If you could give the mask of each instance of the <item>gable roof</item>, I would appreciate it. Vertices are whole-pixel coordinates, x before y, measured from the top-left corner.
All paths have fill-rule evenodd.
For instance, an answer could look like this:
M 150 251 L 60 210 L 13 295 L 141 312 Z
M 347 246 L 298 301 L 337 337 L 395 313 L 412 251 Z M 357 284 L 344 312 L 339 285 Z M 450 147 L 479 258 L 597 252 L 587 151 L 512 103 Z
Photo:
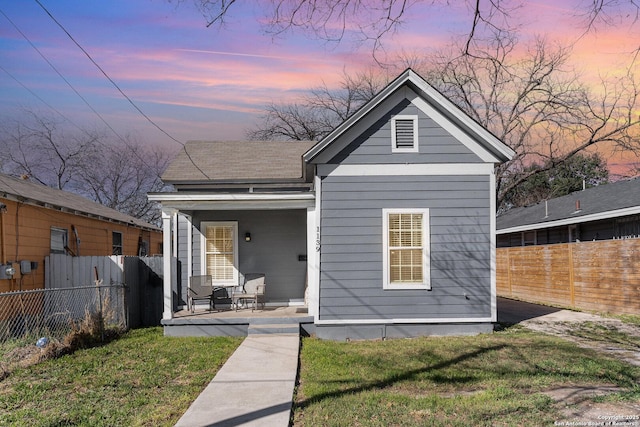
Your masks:
M 0 198 L 17 200 L 27 203 L 79 215 L 136 226 L 142 228 L 159 231 L 159 228 L 151 224 L 98 203 L 79 195 L 40 184 L 2 174 L 0 174 Z
M 429 106 L 437 111 L 441 116 L 455 124 L 465 135 L 469 135 L 479 146 L 483 150 L 492 158 L 495 163 L 499 163 L 509 160 L 514 156 L 515 152 L 449 100 L 429 84 L 421 77 L 411 69 L 407 69 L 372 99 L 359 109 L 354 114 L 335 129 L 307 152 L 304 156 L 305 161 L 310 162 L 338 140 L 342 135 L 383 102 L 404 87 L 408 87 L 425 101 Z
M 511 209 L 497 218 L 496 227 L 499 234 L 560 226 L 636 214 L 640 214 L 640 178 L 637 178 L 597 186 L 556 198 L 530 206 Z M 579 201 L 579 210 L 576 208 Z
M 175 184 L 200 183 L 215 181 L 234 182 L 270 182 L 300 180 L 303 174 L 302 155 L 316 143 L 312 141 L 191 141 L 186 143 L 184 149 L 180 151 L 162 175 L 162 180 L 167 183 Z

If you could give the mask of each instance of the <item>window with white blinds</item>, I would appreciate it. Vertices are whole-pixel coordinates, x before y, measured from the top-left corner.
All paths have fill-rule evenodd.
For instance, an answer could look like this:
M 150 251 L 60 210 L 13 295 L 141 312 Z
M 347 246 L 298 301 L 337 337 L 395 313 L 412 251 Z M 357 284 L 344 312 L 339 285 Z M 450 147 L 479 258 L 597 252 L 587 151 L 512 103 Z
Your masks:
M 429 256 L 429 209 L 413 210 L 385 210 L 383 211 L 384 221 L 384 234 L 383 238 L 384 246 L 383 266 L 385 279 L 384 284 L 384 289 L 429 289 L 430 285 Z
M 214 284 L 237 284 L 238 280 L 237 259 L 237 223 L 226 222 L 224 223 L 202 223 L 204 242 L 203 246 L 204 252 L 204 274 L 211 275 Z
M 418 152 L 418 116 L 402 115 L 392 117 L 391 123 L 392 131 L 392 152 Z

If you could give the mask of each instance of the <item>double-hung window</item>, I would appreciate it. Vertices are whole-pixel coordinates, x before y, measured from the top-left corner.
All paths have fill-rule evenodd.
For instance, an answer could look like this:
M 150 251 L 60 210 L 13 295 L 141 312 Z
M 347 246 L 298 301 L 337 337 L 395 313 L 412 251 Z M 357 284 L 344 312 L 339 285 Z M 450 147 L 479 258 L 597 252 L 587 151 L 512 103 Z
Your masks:
M 383 209 L 383 272 L 384 276 L 383 289 L 430 289 L 429 236 L 429 209 Z
M 202 222 L 203 240 L 203 250 L 202 254 L 203 266 L 203 274 L 212 275 L 213 284 L 218 286 L 238 284 L 238 259 L 237 226 L 237 222 Z

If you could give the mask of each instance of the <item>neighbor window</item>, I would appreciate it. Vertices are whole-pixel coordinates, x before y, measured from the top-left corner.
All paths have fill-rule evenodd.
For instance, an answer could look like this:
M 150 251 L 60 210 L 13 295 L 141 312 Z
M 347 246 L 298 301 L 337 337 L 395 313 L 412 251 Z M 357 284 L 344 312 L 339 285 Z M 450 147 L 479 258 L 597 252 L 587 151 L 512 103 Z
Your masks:
M 383 289 L 430 289 L 429 240 L 429 209 L 384 209 L 383 214 L 383 243 L 384 249 L 383 258 L 384 280 Z
M 391 122 L 392 134 L 392 152 L 418 152 L 418 117 L 409 115 L 400 115 L 392 118 Z
M 120 232 L 113 231 L 112 234 L 112 255 L 122 255 L 123 253 L 123 240 L 122 233 Z
M 522 246 L 529 246 L 536 245 L 537 243 L 537 238 L 536 231 L 534 230 L 532 231 L 526 231 L 522 232 Z
M 68 245 L 68 231 L 65 229 L 55 227 L 51 227 L 50 232 L 50 253 L 66 253 L 66 249 Z

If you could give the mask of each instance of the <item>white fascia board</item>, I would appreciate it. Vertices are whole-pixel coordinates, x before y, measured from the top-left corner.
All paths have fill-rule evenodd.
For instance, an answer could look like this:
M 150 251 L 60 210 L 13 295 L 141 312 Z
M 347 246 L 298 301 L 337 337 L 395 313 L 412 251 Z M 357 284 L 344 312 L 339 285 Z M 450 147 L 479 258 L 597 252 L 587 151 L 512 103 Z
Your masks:
M 455 138 L 484 162 L 491 163 L 500 163 L 504 160 L 497 157 L 492 153 L 483 147 L 467 133 L 463 131 L 460 127 L 414 92 L 406 90 L 413 95 L 409 100 L 429 117 Z M 492 145 L 496 145 L 491 141 L 487 141 L 487 138 L 482 138 Z M 484 135 L 478 135 L 481 139 Z M 458 117 L 462 121 L 463 117 Z
M 397 92 L 375 104 L 378 109 L 372 111 L 372 109 L 367 110 L 368 114 L 356 123 L 354 123 L 347 128 L 342 130 L 332 141 L 333 145 L 325 144 L 322 152 L 313 156 L 318 163 L 325 163 L 329 161 L 335 156 L 339 154 L 347 145 L 377 122 L 395 106 L 406 98 L 404 91 L 397 91 Z
M 317 325 L 332 325 L 381 324 L 423 324 L 446 323 L 482 323 L 493 322 L 492 317 L 480 317 L 478 318 L 413 318 L 373 319 L 351 319 L 329 320 L 317 320 L 313 323 Z
M 432 99 L 435 103 L 443 108 L 450 114 L 455 117 L 471 131 L 491 145 L 498 152 L 504 156 L 508 160 L 512 159 L 516 152 L 502 142 L 494 135 L 485 128 L 470 117 L 443 95 L 418 76 L 411 80 L 427 97 Z M 505 159 L 498 159 L 499 163 Z
M 149 200 L 159 202 L 165 207 L 181 210 L 215 210 L 238 209 L 304 209 L 314 206 L 315 202 L 315 194 L 311 192 L 302 194 L 261 194 L 257 193 L 227 194 L 207 194 L 203 193 L 191 194 L 184 194 L 179 193 L 157 193 L 148 195 Z
M 464 163 L 452 164 L 445 163 L 441 164 L 353 164 L 355 165 L 343 164 L 336 165 L 330 164 L 317 165 L 317 175 L 322 177 L 327 176 L 425 176 L 448 175 L 454 176 L 467 175 L 488 175 L 493 174 L 494 166 L 489 163 Z
M 483 127 L 469 117 L 436 91 L 425 83 L 414 82 L 428 97 L 440 99 L 432 102 L 439 106 L 456 119 L 479 139 L 484 141 L 504 157 L 500 158 L 483 146 L 448 117 L 408 86 L 400 90 L 394 87 L 395 93 L 385 94 L 384 98 L 379 99 L 366 109 L 367 116 L 358 115 L 359 121 L 354 121 L 355 115 L 340 126 L 320 143 L 315 146 L 304 155 L 305 161 L 310 161 L 320 155 L 319 162 L 328 161 L 345 148 L 341 146 L 332 147 L 329 145 L 339 139 L 350 141 L 374 124 L 391 108 L 403 100 L 407 99 L 486 163 L 500 163 L 513 157 L 516 153 L 500 141 Z M 379 108 L 376 114 L 375 108 Z
M 546 222 L 530 224 L 502 229 L 496 231 L 496 234 L 506 234 L 516 232 L 527 231 L 569 225 L 614 218 L 630 215 L 640 214 L 640 206 L 632 207 L 586 215 Z
M 408 70 L 387 86 L 377 95 L 371 100 L 363 106 L 352 116 L 346 120 L 307 152 L 303 156 L 304 162 L 310 162 L 329 145 L 337 139 L 352 126 L 366 116 L 381 103 L 387 99 L 389 95 L 395 91 L 409 79 L 414 74 Z

